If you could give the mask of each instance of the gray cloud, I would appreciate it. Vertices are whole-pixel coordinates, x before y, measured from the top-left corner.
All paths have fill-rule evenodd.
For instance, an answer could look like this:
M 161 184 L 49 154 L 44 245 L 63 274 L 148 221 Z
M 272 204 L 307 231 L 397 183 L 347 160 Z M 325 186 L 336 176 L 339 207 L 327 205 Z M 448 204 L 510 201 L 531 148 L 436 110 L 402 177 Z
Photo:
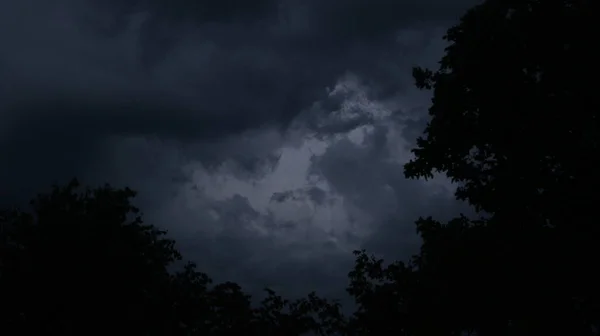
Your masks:
M 4 47 L 0 75 L 11 82 L 11 95 L 4 109 L 19 119 L 40 118 L 48 125 L 60 117 L 94 133 L 158 133 L 162 135 L 200 137 L 217 136 L 250 128 L 266 123 L 289 121 L 314 100 L 344 72 L 351 71 L 379 86 L 407 85 L 406 81 L 398 79 L 398 63 L 403 49 L 419 47 L 418 43 L 396 43 L 399 30 L 415 24 L 412 14 L 429 10 L 437 21 L 444 12 L 453 20 L 456 12 L 434 6 L 422 7 L 412 4 L 384 2 L 377 6 L 361 1 L 342 2 L 326 1 L 300 3 L 293 1 L 226 2 L 194 1 L 161 2 L 157 1 L 130 1 L 111 5 L 94 2 L 74 2 L 66 0 L 39 3 L 33 0 L 15 3 L 6 1 L 2 5 L 2 39 Z M 82 27 L 99 27 L 116 20 L 120 23 L 112 35 L 100 34 Z M 387 39 L 373 39 L 367 44 L 360 38 L 369 26 Z M 258 19 L 247 24 L 239 20 L 238 14 Z M 293 15 L 301 15 L 300 23 L 294 23 Z M 306 29 L 298 31 L 296 25 L 306 25 Z M 335 41 L 347 41 L 339 46 Z
M 124 1 L 25 0 L 17 1 L 0 0 L 0 79 L 0 204 L 18 203 L 51 184 L 77 176 L 92 184 L 107 182 L 120 186 L 130 186 L 139 191 L 138 205 L 145 210 L 147 219 L 170 230 L 188 257 L 195 260 L 218 279 L 237 281 L 255 290 L 267 284 L 296 295 L 314 288 L 337 296 L 352 260 L 349 250 L 362 247 L 396 258 L 413 252 L 417 243 L 412 222 L 420 215 L 449 216 L 460 209 L 450 198 L 444 179 L 431 184 L 403 179 L 402 164 L 408 157 L 408 148 L 425 123 L 424 112 L 428 97 L 413 90 L 409 67 L 415 64 L 433 65 L 442 50 L 441 33 L 471 2 L 329 0 L 197 1 L 128 0 Z

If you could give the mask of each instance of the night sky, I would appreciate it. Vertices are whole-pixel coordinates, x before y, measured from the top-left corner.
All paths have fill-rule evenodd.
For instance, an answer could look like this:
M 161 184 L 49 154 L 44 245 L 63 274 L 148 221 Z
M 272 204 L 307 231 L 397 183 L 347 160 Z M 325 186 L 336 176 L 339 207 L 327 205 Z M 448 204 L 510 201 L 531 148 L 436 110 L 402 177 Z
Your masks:
M 410 148 L 426 124 L 430 94 L 414 88 L 410 69 L 416 65 L 435 67 L 444 49 L 443 34 L 475 0 L 404 0 L 256 0 L 0 0 L 0 206 L 20 204 L 56 183 L 63 183 L 75 176 L 88 185 L 128 186 L 140 192 L 134 203 L 142 209 L 146 221 L 168 230 L 185 256 L 218 281 L 236 281 L 252 294 L 268 285 L 292 297 L 314 290 L 325 296 L 341 297 L 353 259 L 352 250 L 364 248 L 388 260 L 406 258 L 420 246 L 413 222 L 420 216 L 432 216 L 441 220 L 469 209 L 453 200 L 453 186 L 441 176 L 429 181 L 405 180 L 402 166 L 410 157 Z

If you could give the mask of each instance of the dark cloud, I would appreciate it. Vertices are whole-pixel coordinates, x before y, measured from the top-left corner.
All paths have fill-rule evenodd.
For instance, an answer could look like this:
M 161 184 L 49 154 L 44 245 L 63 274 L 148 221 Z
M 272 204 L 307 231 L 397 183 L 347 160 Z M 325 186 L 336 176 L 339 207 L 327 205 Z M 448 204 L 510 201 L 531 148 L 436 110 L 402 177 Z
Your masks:
M 129 1 L 114 3 L 56 1 L 45 3 L 29 0 L 17 4 L 6 2 L 3 6 L 3 65 L 0 74 L 11 82 L 15 92 L 5 108 L 27 121 L 42 114 L 51 117 L 43 121 L 47 124 L 60 117 L 93 132 L 110 133 L 116 132 L 174 134 L 178 137 L 186 136 L 206 137 L 236 132 L 266 123 L 279 123 L 289 121 L 321 95 L 326 86 L 333 84 L 339 75 L 352 71 L 380 86 L 406 85 L 398 77 L 397 67 L 402 49 L 420 46 L 395 43 L 400 29 L 424 23 L 427 13 L 435 20 L 454 18 L 464 4 L 436 6 L 418 2 L 312 1 L 248 1 Z M 116 21 L 113 35 L 107 36 L 80 29 L 81 26 L 102 26 Z M 250 24 L 240 21 L 242 17 L 255 18 Z M 367 41 L 360 37 L 371 29 Z M 376 36 L 387 36 L 381 42 Z M 92 21 L 91 17 L 107 17 Z
M 439 219 L 447 219 L 461 211 L 470 214 L 469 208 L 464 204 L 457 203 L 452 196 L 454 188 L 440 177 L 430 183 L 422 181 L 404 179 L 403 164 L 410 157 L 408 144 L 403 137 L 403 129 L 391 119 L 385 118 L 375 123 L 361 141 L 354 141 L 349 137 L 341 140 L 330 146 L 322 155 L 313 158 L 311 171 L 327 180 L 334 192 L 339 194 L 370 216 L 370 221 L 376 232 L 364 241 L 364 247 L 375 253 L 382 253 L 393 258 L 405 258 L 416 252 L 418 242 L 414 222 L 420 216 L 434 216 Z
M 319 205 L 321 205 L 325 203 L 327 193 L 322 189 L 318 187 L 310 187 L 307 191 L 308 196 L 310 200 Z
M 412 222 L 420 215 L 448 216 L 458 211 L 442 179 L 438 185 L 404 180 L 401 165 L 408 157 L 407 148 L 422 129 L 427 96 L 412 89 L 410 69 L 415 63 L 433 65 L 443 47 L 441 32 L 475 1 L 272 0 L 250 1 L 135 0 L 111 1 L 87 0 L 0 0 L 0 149 L 0 204 L 19 203 L 51 184 L 77 176 L 94 185 L 108 181 L 117 186 L 130 186 L 140 191 L 137 201 L 149 220 L 170 230 L 186 254 L 218 279 L 238 281 L 256 290 L 267 284 L 295 294 L 315 289 L 338 295 L 351 262 L 350 249 L 362 247 L 393 257 L 410 255 L 417 243 Z

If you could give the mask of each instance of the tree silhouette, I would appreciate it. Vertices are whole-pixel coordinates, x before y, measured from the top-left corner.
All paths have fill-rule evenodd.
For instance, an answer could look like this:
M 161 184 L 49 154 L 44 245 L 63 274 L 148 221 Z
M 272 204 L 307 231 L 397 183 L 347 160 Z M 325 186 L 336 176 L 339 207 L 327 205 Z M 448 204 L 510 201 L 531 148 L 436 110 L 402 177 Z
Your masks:
M 591 1 L 496 1 L 474 7 L 462 18 L 460 24 L 449 29 L 445 38 L 451 43 L 440 63 L 440 69 L 435 72 L 417 67 L 413 72 L 419 88 L 433 88 L 434 97 L 429 111 L 432 119 L 413 152 L 417 158 L 406 165 L 407 177 L 430 177 L 433 171 L 445 172 L 454 181 L 462 184 L 456 195 L 482 210 L 499 215 L 515 212 L 533 222 L 544 221 L 553 226 L 568 225 L 585 225 L 573 220 L 571 210 L 588 217 L 589 202 L 585 202 L 598 182 L 594 164 L 598 153 L 598 104 L 587 78 L 597 74 L 595 64 L 599 52 L 589 46 L 594 11 Z
M 55 187 L 51 193 L 40 195 L 32 201 L 30 212 L 18 210 L 3 211 L 0 220 L 0 289 L 1 327 L 4 335 L 70 335 L 120 333 L 132 335 L 298 335 L 310 332 L 320 335 L 330 334 L 340 329 L 344 322 L 337 303 L 324 300 L 311 293 L 308 297 L 294 301 L 284 300 L 269 289 L 267 298 L 257 307 L 252 307 L 250 298 L 237 284 L 230 282 L 213 285 L 209 276 L 196 270 L 196 266 L 189 262 L 181 271 L 169 272 L 166 268 L 181 257 L 172 240 L 165 237 L 166 232 L 144 223 L 138 209 L 129 203 L 136 193 L 129 189 L 115 189 L 107 185 L 101 188 L 80 190 L 77 180 L 64 187 Z
M 415 158 L 404 166 L 407 178 L 430 178 L 435 173 L 444 173 L 459 185 L 455 195 L 484 213 L 484 218 L 473 220 L 463 216 L 446 223 L 420 218 L 416 228 L 424 240 L 420 253 L 407 263 L 394 263 L 385 267 L 381 261 L 359 251 L 349 290 L 357 299 L 359 310 L 350 322 L 366 334 L 398 333 L 408 335 L 541 335 L 545 334 L 598 335 L 600 328 L 600 274 L 594 269 L 600 260 L 599 230 L 595 212 L 599 184 L 598 105 L 594 90 L 587 78 L 597 78 L 599 53 L 590 43 L 598 7 L 593 1 L 517 1 L 489 0 L 468 11 L 456 26 L 449 29 L 445 37 L 449 44 L 437 70 L 414 68 L 413 75 L 419 88 L 432 90 L 431 119 L 413 151 Z
M 6 214 L 2 220 L 2 303 L 7 313 L 2 317 L 20 334 L 67 334 L 97 332 L 136 332 L 141 324 L 151 334 L 158 330 L 168 328 L 164 319 L 155 318 L 162 315 L 164 295 L 161 291 L 168 284 L 169 276 L 165 266 L 180 258 L 172 240 L 162 238 L 165 232 L 143 224 L 142 219 L 135 214 L 139 211 L 128 203 L 134 192 L 128 189 L 117 190 L 107 187 L 75 193 L 78 183 L 74 181 L 65 187 L 53 189 L 52 193 L 40 196 L 31 202 L 32 212 L 14 211 Z

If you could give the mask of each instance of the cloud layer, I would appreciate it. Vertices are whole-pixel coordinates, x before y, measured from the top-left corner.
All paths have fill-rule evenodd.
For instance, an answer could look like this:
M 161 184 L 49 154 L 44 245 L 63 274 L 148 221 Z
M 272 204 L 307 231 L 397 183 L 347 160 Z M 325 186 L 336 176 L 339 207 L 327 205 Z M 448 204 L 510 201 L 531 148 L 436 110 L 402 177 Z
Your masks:
M 393 259 L 411 254 L 418 244 L 412 223 L 419 215 L 449 216 L 467 208 L 452 201 L 452 186 L 441 178 L 428 182 L 404 180 L 401 165 L 408 160 L 410 146 L 424 125 L 428 96 L 413 89 L 409 69 L 416 64 L 432 66 L 443 50 L 442 33 L 471 2 L 330 0 L 194 1 L 131 0 L 125 1 L 24 0 L 19 2 L 0 0 L 0 41 L 4 49 L 0 57 L 0 204 L 19 203 L 52 184 L 77 176 L 90 183 L 110 183 L 140 190 L 139 202 L 148 220 L 169 229 L 187 255 L 220 280 L 234 280 L 257 290 L 266 284 L 296 294 L 314 289 L 337 295 L 352 261 L 351 250 L 364 247 Z

